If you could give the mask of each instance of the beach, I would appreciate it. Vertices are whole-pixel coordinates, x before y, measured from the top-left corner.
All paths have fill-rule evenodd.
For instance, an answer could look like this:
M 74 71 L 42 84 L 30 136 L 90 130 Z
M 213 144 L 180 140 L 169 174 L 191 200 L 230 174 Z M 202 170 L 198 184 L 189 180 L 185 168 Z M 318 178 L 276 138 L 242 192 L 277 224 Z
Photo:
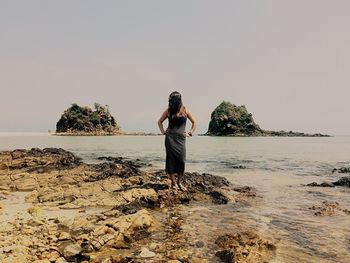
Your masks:
M 164 173 L 164 138 L 160 136 L 61 137 L 44 134 L 2 134 L 0 138 L 1 154 L 1 178 L 0 219 L 2 223 L 0 244 L 1 262 L 116 262 L 331 262 L 349 262 L 350 233 L 348 228 L 350 201 L 350 189 L 345 186 L 326 187 L 306 186 L 313 182 L 319 183 L 336 181 L 347 175 L 332 169 L 349 166 L 350 137 L 308 138 L 241 138 L 195 137 L 188 140 L 188 149 L 186 183 L 189 192 L 175 192 L 169 188 L 169 181 Z

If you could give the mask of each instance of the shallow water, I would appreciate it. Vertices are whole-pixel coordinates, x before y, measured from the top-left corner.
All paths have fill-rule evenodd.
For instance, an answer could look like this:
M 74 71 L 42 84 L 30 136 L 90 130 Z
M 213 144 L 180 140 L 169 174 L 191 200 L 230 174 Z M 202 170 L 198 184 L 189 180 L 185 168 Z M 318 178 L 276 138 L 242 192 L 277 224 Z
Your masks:
M 273 262 L 350 262 L 350 216 L 341 214 L 330 217 L 317 217 L 308 208 L 314 205 L 320 205 L 323 200 L 339 202 L 341 209 L 350 209 L 350 189 L 338 187 L 334 188 L 310 188 L 302 185 L 312 182 L 333 181 L 344 175 L 331 172 L 334 167 L 350 166 L 350 137 L 310 138 L 276 138 L 270 137 L 236 138 L 200 137 L 196 136 L 187 140 L 187 171 L 206 172 L 224 176 L 236 185 L 248 185 L 256 187 L 259 196 L 250 207 L 235 207 L 233 203 L 225 206 L 190 207 L 187 217 L 194 227 L 187 230 L 193 239 L 204 239 L 208 234 L 233 230 L 236 224 L 246 224 L 257 228 L 262 233 L 272 237 L 277 243 L 277 256 Z M 139 159 L 153 164 L 153 169 L 164 168 L 164 137 L 156 136 L 77 137 L 50 136 L 46 134 L 0 134 L 0 150 L 9 150 L 18 148 L 45 147 L 61 147 L 75 153 L 86 161 L 94 163 L 99 156 L 120 156 Z M 241 165 L 246 169 L 234 169 Z M 197 229 L 207 229 L 201 232 Z

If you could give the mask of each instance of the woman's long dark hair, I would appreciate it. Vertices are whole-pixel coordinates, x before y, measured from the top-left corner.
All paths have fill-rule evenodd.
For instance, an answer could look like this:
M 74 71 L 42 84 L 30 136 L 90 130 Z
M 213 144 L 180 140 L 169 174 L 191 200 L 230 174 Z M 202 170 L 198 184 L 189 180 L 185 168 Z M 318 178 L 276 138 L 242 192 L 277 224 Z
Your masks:
M 169 118 L 172 119 L 179 113 L 181 108 L 183 104 L 182 102 L 182 98 L 180 93 L 176 91 L 173 91 L 169 96 L 169 104 L 168 108 L 169 112 Z

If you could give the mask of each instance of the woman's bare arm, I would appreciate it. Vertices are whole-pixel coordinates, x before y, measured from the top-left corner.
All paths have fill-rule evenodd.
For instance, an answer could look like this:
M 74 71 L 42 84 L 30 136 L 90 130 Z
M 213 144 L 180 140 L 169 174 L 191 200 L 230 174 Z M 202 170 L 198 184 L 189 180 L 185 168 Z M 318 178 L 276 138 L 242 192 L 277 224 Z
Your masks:
M 191 112 L 186 109 L 186 113 L 189 120 L 191 121 L 192 125 L 192 126 L 188 134 L 191 136 L 192 136 L 196 129 L 197 125 L 197 123 L 194 117 Z
M 168 110 L 169 109 L 165 110 L 158 121 L 158 125 L 160 130 L 163 135 L 166 133 L 163 126 L 163 123 L 168 116 Z

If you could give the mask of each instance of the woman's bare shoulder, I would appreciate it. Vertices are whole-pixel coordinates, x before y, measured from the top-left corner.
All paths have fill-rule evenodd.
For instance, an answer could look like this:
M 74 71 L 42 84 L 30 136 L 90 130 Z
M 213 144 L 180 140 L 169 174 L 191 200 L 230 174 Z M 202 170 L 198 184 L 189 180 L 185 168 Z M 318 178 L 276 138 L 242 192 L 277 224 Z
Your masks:
M 189 109 L 185 106 L 182 107 L 184 107 L 184 111 L 186 115 L 189 113 Z

